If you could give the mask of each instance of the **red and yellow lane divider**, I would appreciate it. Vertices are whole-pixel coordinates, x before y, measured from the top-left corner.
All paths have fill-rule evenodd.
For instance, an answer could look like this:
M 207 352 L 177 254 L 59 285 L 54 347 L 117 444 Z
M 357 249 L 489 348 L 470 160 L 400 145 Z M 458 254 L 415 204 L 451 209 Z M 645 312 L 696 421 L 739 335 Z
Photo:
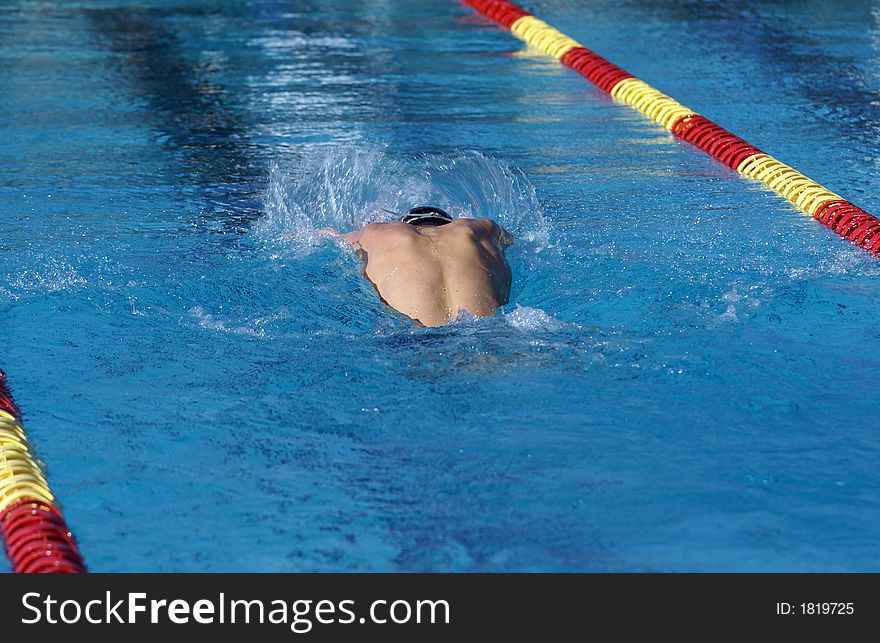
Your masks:
M 82 557 L 46 480 L 45 473 L 21 424 L 21 416 L 7 388 L 4 373 L 0 369 L 0 528 L 7 554 L 12 562 L 14 571 L 20 573 L 81 573 L 86 571 Z
M 466 4 L 510 30 L 516 36 L 577 72 L 614 98 L 632 106 L 677 136 L 687 141 L 743 175 L 761 182 L 843 237 L 876 256 L 880 256 L 880 220 L 800 173 L 633 76 L 507 0 L 463 0 Z

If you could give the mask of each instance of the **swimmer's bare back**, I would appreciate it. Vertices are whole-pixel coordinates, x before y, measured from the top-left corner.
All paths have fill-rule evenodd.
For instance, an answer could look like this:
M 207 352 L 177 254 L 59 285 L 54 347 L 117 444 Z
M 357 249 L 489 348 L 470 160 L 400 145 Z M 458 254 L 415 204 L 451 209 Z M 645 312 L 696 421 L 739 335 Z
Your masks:
M 508 302 L 511 284 L 511 272 L 503 251 L 514 242 L 512 235 L 489 218 L 459 219 L 443 226 L 416 226 L 400 222 L 370 224 L 360 230 L 345 234 L 330 230 L 319 231 L 345 239 L 366 263 L 364 273 L 384 302 L 393 308 L 426 326 L 440 326 L 455 320 L 462 310 L 479 317 L 493 315 L 500 306 Z

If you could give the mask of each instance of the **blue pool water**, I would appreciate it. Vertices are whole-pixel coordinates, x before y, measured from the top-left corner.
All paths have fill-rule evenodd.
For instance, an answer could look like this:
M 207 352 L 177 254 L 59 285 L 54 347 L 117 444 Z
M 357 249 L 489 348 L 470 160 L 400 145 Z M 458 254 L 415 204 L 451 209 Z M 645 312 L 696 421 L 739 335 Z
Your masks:
M 553 61 L 524 51 L 518 41 L 454 0 L 202 2 L 178 0 L 9 0 L 0 10 L 0 357 L 52 485 L 93 571 L 475 570 L 480 571 L 879 571 L 880 503 L 878 384 L 880 377 L 880 264 L 755 183 L 743 179 Z M 880 213 L 880 2 L 857 1 L 745 2 L 529 0 L 523 7 L 682 102 L 868 210 Z M 514 232 L 512 302 L 497 317 L 424 330 L 383 308 L 348 251 L 315 235 L 316 226 L 347 228 L 424 200 L 437 202 L 460 215 L 492 215 Z

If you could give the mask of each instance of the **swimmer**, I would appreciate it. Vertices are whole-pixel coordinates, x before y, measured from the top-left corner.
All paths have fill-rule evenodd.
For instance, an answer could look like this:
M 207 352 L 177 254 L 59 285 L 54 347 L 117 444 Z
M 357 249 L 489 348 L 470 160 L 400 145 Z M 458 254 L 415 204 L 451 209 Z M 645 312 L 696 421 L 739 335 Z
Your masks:
M 490 316 L 508 302 L 511 285 L 511 272 L 504 255 L 505 249 L 514 243 L 513 235 L 488 218 L 454 219 L 441 208 L 421 206 L 412 209 L 395 222 L 370 224 L 361 229 L 346 234 L 324 228 L 318 232 L 346 240 L 365 263 L 364 276 L 372 283 L 383 302 L 425 326 L 440 326 L 454 321 L 462 310 L 478 317 Z

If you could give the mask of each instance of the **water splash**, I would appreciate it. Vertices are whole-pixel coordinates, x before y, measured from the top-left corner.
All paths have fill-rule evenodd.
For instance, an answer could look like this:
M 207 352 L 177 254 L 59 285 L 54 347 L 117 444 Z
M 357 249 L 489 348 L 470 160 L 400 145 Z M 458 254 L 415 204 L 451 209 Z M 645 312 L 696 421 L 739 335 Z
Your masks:
M 7 273 L 3 279 L 5 286 L 0 286 L 0 293 L 3 299 L 19 299 L 22 295 L 27 295 L 65 291 L 72 292 L 86 287 L 88 280 L 77 271 L 76 267 L 66 260 L 40 255 L 34 255 L 32 267 L 13 274 Z
M 517 305 L 513 310 L 504 314 L 505 321 L 515 328 L 523 331 L 532 332 L 556 332 L 568 328 L 579 328 L 579 325 L 562 322 L 541 309 Z
M 335 148 L 290 167 L 272 166 L 265 201 L 265 215 L 255 228 L 256 237 L 283 255 L 301 257 L 309 254 L 327 239 L 317 229 L 324 228 L 347 231 L 372 223 L 393 220 L 396 216 L 384 210 L 405 211 L 417 204 L 431 204 L 444 208 L 456 217 L 490 217 L 513 233 L 518 241 L 511 253 L 528 261 L 550 245 L 550 226 L 537 199 L 535 190 L 522 173 L 501 162 L 474 151 L 465 151 L 446 156 L 424 155 L 413 157 L 395 157 L 385 148 L 373 146 Z
M 188 312 L 189 317 L 193 319 L 198 326 L 206 330 L 265 338 L 271 336 L 267 331 L 268 327 L 277 322 L 287 320 L 291 315 L 285 306 L 275 314 L 253 317 L 247 317 L 236 320 L 232 318 L 222 319 L 208 312 L 202 306 L 194 306 Z

